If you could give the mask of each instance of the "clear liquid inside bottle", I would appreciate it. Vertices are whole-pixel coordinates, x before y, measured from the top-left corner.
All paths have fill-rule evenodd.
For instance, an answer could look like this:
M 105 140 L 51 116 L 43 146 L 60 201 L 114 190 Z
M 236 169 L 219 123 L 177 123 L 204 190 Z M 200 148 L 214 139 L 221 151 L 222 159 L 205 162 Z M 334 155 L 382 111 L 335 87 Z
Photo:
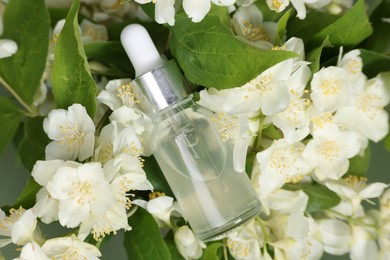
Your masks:
M 155 125 L 153 136 L 154 154 L 182 210 L 184 216 L 191 226 L 198 238 L 202 240 L 210 240 L 260 213 L 260 204 L 246 174 L 236 172 L 233 167 L 232 148 L 230 143 L 222 141 L 213 123 L 210 119 L 210 112 L 204 108 L 195 104 L 190 97 L 160 112 L 154 119 Z

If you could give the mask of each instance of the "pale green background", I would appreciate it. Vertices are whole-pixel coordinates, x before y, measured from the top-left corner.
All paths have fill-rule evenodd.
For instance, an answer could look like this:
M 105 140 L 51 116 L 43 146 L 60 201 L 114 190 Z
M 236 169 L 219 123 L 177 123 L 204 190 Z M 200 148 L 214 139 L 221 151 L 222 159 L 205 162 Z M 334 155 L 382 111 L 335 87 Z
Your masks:
M 1 157 L 0 166 L 0 205 L 12 204 L 24 186 L 28 178 L 28 172 L 23 168 L 18 160 L 15 156 L 15 152 L 12 146 L 10 145 Z M 382 144 L 374 144 L 372 147 L 372 158 L 370 164 L 368 175 L 370 181 L 379 181 L 389 183 L 390 181 L 390 154 L 385 151 Z M 100 259 L 113 259 L 118 260 L 127 259 L 122 245 L 123 237 L 123 233 L 121 233 L 102 246 L 101 250 L 104 256 Z M 13 246 L 7 246 L 6 248 L 0 249 L 7 259 L 12 259 L 18 255 Z M 323 259 L 349 259 L 345 256 L 343 257 L 327 256 Z M 49 234 L 48 238 L 52 237 L 50 228 L 40 226 L 45 229 L 45 234 Z

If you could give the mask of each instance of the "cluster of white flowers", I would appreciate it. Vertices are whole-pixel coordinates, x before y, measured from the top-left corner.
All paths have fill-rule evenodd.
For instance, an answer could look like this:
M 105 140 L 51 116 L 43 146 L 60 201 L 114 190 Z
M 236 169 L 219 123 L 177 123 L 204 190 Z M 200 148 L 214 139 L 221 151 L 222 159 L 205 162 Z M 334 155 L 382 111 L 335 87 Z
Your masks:
M 349 167 L 349 159 L 356 156 L 363 156 L 370 140 L 377 143 L 388 134 L 388 115 L 384 108 L 390 102 L 390 95 L 381 76 L 369 79 L 362 73 L 363 62 L 357 49 L 340 56 L 336 65 L 323 68 L 312 74 L 304 57 L 304 48 L 302 40 L 291 37 L 282 47 L 272 46 L 268 35 L 272 35 L 273 25 L 263 23 L 256 7 L 240 7 L 235 18 L 235 30 L 237 34 L 258 47 L 289 50 L 297 53 L 298 57 L 281 62 L 268 69 L 243 86 L 225 90 L 208 89 L 200 92 L 200 104 L 216 112 L 215 120 L 218 124 L 223 140 L 232 139 L 235 143 L 234 163 L 236 168 L 241 169 L 245 163 L 247 149 L 258 152 L 252 174 L 252 181 L 264 208 L 264 215 L 228 234 L 228 246 L 232 255 L 237 259 L 270 259 L 270 255 L 267 251 L 267 245 L 273 247 L 275 259 L 319 259 L 324 252 L 336 255 L 341 255 L 350 252 L 351 259 L 367 259 L 380 254 L 384 260 L 388 247 L 388 231 L 383 227 L 388 226 L 389 219 L 385 209 L 389 201 L 384 194 L 382 200 L 382 210 L 376 214 L 364 212 L 361 202 L 380 197 L 388 184 L 376 183 L 367 184 L 367 178 L 351 175 L 345 176 Z M 304 214 L 308 197 L 301 191 L 288 191 L 283 189 L 284 185 L 291 183 L 318 183 L 333 191 L 341 198 L 341 202 L 335 207 L 317 216 Z M 274 140 L 261 136 L 262 131 L 272 124 L 278 128 L 282 137 Z M 267 36 L 260 39 L 252 37 L 254 28 L 257 28 L 256 35 Z M 256 13 L 257 21 L 251 16 Z M 380 238 L 373 234 L 383 234 Z M 376 240 L 381 240 L 379 248 Z M 258 33 L 261 28 L 263 34 Z

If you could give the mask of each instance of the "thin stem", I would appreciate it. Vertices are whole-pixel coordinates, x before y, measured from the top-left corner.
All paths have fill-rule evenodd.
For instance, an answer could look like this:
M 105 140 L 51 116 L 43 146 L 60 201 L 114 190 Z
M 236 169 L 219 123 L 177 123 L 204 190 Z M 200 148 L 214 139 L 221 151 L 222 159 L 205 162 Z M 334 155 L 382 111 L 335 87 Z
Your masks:
M 261 218 L 260 217 L 256 217 L 256 222 L 258 222 L 261 228 L 263 235 L 264 241 L 263 252 L 264 256 L 267 251 L 266 246 L 267 248 L 268 238 L 264 224 Z
M 259 129 L 257 135 L 255 146 L 256 151 L 260 151 L 262 138 L 262 134 L 264 122 L 264 118 L 261 116 L 260 115 Z
M 225 239 L 223 245 L 223 251 L 224 259 L 227 260 L 228 260 L 227 247 L 227 239 Z
M 22 99 L 11 87 L 1 76 L 0 78 L 0 84 L 4 86 L 4 88 L 10 92 L 15 98 L 15 99 L 29 112 L 25 114 L 28 116 L 32 116 L 31 117 L 38 115 L 37 114 L 36 108 L 32 107 L 25 103 Z

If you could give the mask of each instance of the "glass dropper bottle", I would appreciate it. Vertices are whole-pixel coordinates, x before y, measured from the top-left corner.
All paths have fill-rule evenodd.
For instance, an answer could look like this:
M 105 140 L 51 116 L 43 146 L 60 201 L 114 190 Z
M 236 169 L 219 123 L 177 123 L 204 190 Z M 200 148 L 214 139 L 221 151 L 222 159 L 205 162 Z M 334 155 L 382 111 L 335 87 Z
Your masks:
M 151 142 L 153 153 L 180 206 L 183 216 L 189 224 L 199 239 L 205 241 L 213 239 L 253 217 L 259 214 L 261 210 L 260 203 L 246 173 L 234 171 L 232 155 L 233 153 L 231 144 L 222 140 L 212 119 L 213 113 L 193 101 L 192 96 L 177 64 L 174 60 L 165 61 L 158 52 L 145 28 L 137 24 L 131 24 L 122 30 L 121 41 L 135 69 L 136 77 L 132 83 L 135 89 L 135 94 L 140 103 L 141 108 L 152 118 L 154 126 Z

